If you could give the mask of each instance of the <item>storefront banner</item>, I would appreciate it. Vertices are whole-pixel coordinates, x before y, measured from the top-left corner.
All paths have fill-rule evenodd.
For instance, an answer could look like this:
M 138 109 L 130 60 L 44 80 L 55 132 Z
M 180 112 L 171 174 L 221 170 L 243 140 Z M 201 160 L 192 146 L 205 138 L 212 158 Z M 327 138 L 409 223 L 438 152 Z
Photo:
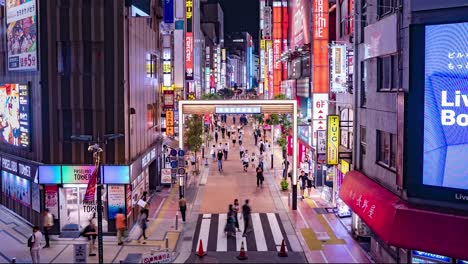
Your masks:
M 29 70 L 37 70 L 37 30 L 36 25 L 37 21 L 36 10 L 36 2 L 35 0 L 24 2 L 26 1 L 12 1 L 7 1 L 6 10 L 7 19 L 6 20 L 7 26 L 6 30 L 7 38 L 8 64 L 8 71 Z
M 83 203 L 93 203 L 95 200 L 95 196 L 97 183 L 98 167 L 95 167 L 91 176 L 88 183 L 86 191 L 84 196 Z
M 129 184 L 130 182 L 130 171 L 129 166 L 125 165 L 120 166 L 108 165 L 103 165 L 105 166 L 101 166 L 101 172 L 103 179 L 103 183 L 106 184 Z
M 32 200 L 32 206 L 31 206 L 34 211 L 39 212 L 41 211 L 40 196 L 40 188 L 39 184 L 33 183 L 32 184 L 32 196 L 31 194 Z
M 330 88 L 331 92 L 336 93 L 345 93 L 347 90 L 347 66 L 346 49 L 346 45 L 342 44 L 332 44 L 331 49 L 331 54 L 330 77 Z
M 71 166 L 70 166 L 66 165 L 62 167 L 62 183 L 65 184 L 88 184 L 89 181 L 95 169 L 94 165 Z
M 327 134 L 327 164 L 332 165 L 336 165 L 338 164 L 339 154 L 339 148 L 338 150 L 339 144 L 339 116 L 337 115 L 329 115 L 327 125 L 328 123 Z
M 55 217 L 53 218 L 58 218 L 59 214 L 58 213 L 58 186 L 56 185 L 47 185 L 44 187 L 45 195 L 45 208 L 49 209 L 49 212 Z
M 38 175 L 40 184 L 61 184 L 61 166 L 59 165 L 47 165 L 43 166 L 39 166 L 39 170 L 38 168 L 39 173 Z
M 118 213 L 119 209 L 121 209 L 125 212 L 125 186 L 123 185 L 108 185 L 107 189 L 108 195 L 107 202 L 108 200 L 108 218 L 111 219 L 115 219 L 116 214 Z

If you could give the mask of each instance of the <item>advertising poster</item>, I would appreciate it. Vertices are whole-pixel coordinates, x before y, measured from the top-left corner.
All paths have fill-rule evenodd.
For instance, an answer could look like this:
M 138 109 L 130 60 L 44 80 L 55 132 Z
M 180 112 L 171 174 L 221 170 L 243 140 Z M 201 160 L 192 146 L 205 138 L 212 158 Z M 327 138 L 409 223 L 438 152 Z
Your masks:
M 10 84 L 0 84 L 0 138 L 2 142 L 16 146 L 26 147 L 30 147 L 30 125 L 29 96 L 28 85 Z
M 332 165 L 336 165 L 338 164 L 339 154 L 339 148 L 338 150 L 340 140 L 339 139 L 339 133 L 340 135 L 339 126 L 339 116 L 335 115 L 329 115 L 327 125 L 328 123 L 327 130 L 327 164 Z
M 53 185 L 47 186 L 47 184 L 44 188 L 45 194 L 45 208 L 49 209 L 50 213 L 56 218 L 58 217 L 58 187 L 57 185 Z
M 468 190 L 468 128 L 468 51 L 466 43 L 468 32 L 468 23 L 457 23 L 455 24 L 429 25 L 425 27 L 425 45 L 424 122 L 423 184 L 427 185 Z M 464 197 L 460 194 L 455 196 L 459 200 Z
M 109 219 L 114 219 L 120 208 L 124 211 L 125 209 L 125 186 L 123 185 L 108 185 L 108 213 Z
M 33 183 L 32 184 L 31 194 L 32 200 L 32 206 L 31 206 L 34 211 L 39 212 L 40 212 L 40 191 L 39 184 Z
M 21 178 L 17 176 L 13 176 L 15 179 L 16 184 L 15 188 L 16 194 L 15 193 L 16 199 L 17 201 L 26 206 L 30 206 L 31 202 L 31 192 L 30 183 L 27 179 Z
M 193 13 L 193 0 L 186 0 L 186 22 L 187 26 L 186 26 L 185 49 L 185 62 L 186 66 L 185 77 L 186 81 L 193 80 L 194 76 L 193 74 L 194 68 L 194 58 L 193 51 L 194 47 L 193 38 L 193 23 L 192 19 Z
M 170 184 L 172 183 L 171 170 L 172 169 L 162 169 L 161 182 L 161 184 Z
M 330 86 L 331 92 L 338 93 L 343 93 L 347 91 L 347 65 L 346 45 L 338 44 L 332 44 L 331 51 L 330 79 Z
M 6 0 L 7 28 L 6 27 L 7 38 L 8 66 L 9 71 L 26 70 L 37 70 L 37 32 L 36 25 L 37 21 L 36 10 L 36 0 Z
M 2 171 L 2 191 L 4 194 L 4 195 L 13 199 L 16 199 L 16 188 L 15 183 L 16 185 L 15 178 L 16 176 L 8 172 L 4 171 Z

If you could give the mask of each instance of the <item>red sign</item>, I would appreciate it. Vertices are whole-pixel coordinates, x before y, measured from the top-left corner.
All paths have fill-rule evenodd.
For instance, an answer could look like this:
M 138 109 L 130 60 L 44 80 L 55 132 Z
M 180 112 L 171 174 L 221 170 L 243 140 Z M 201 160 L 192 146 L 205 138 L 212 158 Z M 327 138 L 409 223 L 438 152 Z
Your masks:
M 310 0 L 292 0 L 291 3 L 291 10 L 292 10 L 290 19 L 291 31 L 292 32 L 290 42 L 291 47 L 299 46 L 310 43 L 309 24 L 309 11 L 310 9 L 309 4 Z
M 194 58 L 193 53 L 193 32 L 186 32 L 185 47 L 185 52 L 186 76 L 186 80 L 193 80 L 193 70 L 194 72 L 193 65 L 194 67 L 193 58 Z
M 172 90 L 165 90 L 163 93 L 164 105 L 164 109 L 170 109 L 174 108 L 174 91 Z
M 289 135 L 287 138 L 287 154 L 290 156 L 294 155 L 293 154 L 293 137 Z
M 282 24 L 282 12 L 281 1 L 274 0 L 273 5 L 273 48 L 272 46 L 273 54 L 273 96 L 280 94 L 281 85 L 282 77 L 282 64 L 279 60 L 281 59 L 283 37 L 282 35 L 283 31 Z

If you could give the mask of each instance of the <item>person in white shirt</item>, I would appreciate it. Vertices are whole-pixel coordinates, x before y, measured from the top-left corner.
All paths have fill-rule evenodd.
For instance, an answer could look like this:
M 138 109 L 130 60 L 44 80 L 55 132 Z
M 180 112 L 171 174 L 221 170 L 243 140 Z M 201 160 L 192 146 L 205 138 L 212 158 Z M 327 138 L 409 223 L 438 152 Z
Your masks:
M 46 208 L 43 213 L 43 219 L 44 233 L 46 244 L 44 247 L 45 248 L 49 248 L 50 246 L 49 231 L 53 228 L 54 222 L 52 214 L 50 213 L 48 208 Z
M 40 233 L 39 228 L 38 226 L 34 226 L 33 228 L 32 241 L 32 245 L 30 249 L 30 253 L 32 258 L 32 263 L 40 263 L 40 255 L 42 236 L 43 238 L 41 231 Z
M 240 145 L 239 147 L 240 155 L 240 159 L 242 159 L 244 154 L 245 150 L 244 146 Z
M 250 156 L 248 153 L 248 150 L 245 150 L 245 154 L 244 152 L 242 159 L 244 170 L 246 173 L 249 166 L 249 162 Z
M 227 158 L 229 150 L 229 142 L 226 142 L 224 146 L 223 153 L 224 151 L 224 158 L 226 162 Z

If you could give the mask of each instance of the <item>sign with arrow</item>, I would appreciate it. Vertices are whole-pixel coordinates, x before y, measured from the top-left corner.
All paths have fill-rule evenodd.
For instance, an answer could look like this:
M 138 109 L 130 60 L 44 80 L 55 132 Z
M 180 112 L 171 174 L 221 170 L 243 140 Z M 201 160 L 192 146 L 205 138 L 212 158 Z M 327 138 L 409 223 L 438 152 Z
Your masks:
M 313 96 L 313 106 L 312 104 L 313 112 L 313 117 L 312 115 L 313 123 L 313 138 L 312 142 L 315 148 L 317 141 L 317 130 L 326 130 L 327 128 L 328 103 L 328 94 L 326 93 L 314 93 Z

